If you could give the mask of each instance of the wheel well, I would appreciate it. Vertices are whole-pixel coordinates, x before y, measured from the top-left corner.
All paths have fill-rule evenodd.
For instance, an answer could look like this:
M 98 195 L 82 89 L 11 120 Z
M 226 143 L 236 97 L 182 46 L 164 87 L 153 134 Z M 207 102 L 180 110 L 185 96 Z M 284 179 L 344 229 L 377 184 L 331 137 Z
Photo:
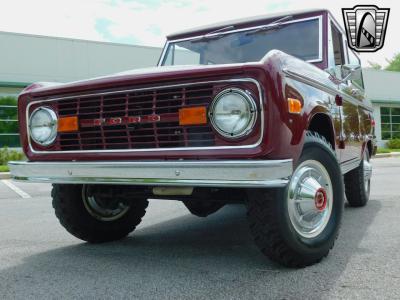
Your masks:
M 334 132 L 331 120 L 328 116 L 322 113 L 317 113 L 317 114 L 313 116 L 308 128 L 309 132 L 310 131 L 316 132 L 325 138 L 331 145 L 334 150 L 335 148 L 335 141 Z

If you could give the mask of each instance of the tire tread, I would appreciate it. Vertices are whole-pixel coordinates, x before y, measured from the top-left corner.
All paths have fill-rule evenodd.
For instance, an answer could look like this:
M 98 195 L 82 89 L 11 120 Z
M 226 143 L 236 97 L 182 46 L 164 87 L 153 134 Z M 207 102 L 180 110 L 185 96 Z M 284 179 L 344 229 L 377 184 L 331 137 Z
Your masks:
M 284 189 L 267 189 L 265 190 L 251 191 L 251 195 L 248 199 L 249 203 L 247 215 L 249 222 L 250 230 L 254 238 L 256 245 L 260 248 L 261 252 L 272 260 L 285 266 L 293 268 L 301 268 L 309 266 L 319 262 L 329 254 L 330 249 L 332 249 L 339 233 L 340 222 L 330 245 L 322 255 L 316 256 L 304 256 L 289 247 L 279 228 L 280 227 L 279 220 L 274 213 L 277 211 L 277 199 L 282 198 L 284 193 Z M 306 132 L 306 139 L 307 143 L 312 143 L 321 146 L 322 149 L 328 152 L 336 158 L 336 156 L 331 144 L 322 136 L 315 132 Z
M 139 199 L 131 202 L 131 206 L 127 214 L 117 221 L 106 222 L 98 221 L 88 214 L 84 209 L 81 199 L 81 185 L 68 185 L 54 184 L 51 194 L 52 198 L 52 205 L 55 211 L 55 214 L 62 226 L 72 235 L 82 240 L 92 243 L 100 243 L 122 239 L 135 229 L 137 225 L 141 222 L 142 218 L 145 214 L 148 205 L 148 201 L 144 199 Z
M 362 207 L 366 205 L 369 199 L 368 195 L 365 193 L 364 184 L 364 180 L 363 161 L 361 161 L 360 165 L 356 168 L 350 171 L 344 175 L 345 188 L 345 192 L 346 196 L 348 202 L 351 207 Z M 369 151 L 366 148 L 365 151 Z

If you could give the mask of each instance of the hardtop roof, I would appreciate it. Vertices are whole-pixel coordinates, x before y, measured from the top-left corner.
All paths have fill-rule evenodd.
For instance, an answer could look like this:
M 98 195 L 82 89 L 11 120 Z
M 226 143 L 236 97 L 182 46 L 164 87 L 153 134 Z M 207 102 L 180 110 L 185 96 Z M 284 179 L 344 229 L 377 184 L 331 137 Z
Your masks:
M 200 34 L 209 32 L 232 25 L 236 27 L 241 27 L 245 25 L 257 23 L 268 20 L 275 21 L 272 19 L 278 19 L 285 16 L 290 15 L 294 16 L 295 18 L 301 15 L 305 15 L 329 12 L 325 9 L 308 9 L 306 10 L 287 11 L 271 14 L 267 14 L 249 17 L 231 20 L 200 26 L 188 29 L 173 33 L 167 36 L 168 41 L 169 40 L 191 36 L 196 34 Z

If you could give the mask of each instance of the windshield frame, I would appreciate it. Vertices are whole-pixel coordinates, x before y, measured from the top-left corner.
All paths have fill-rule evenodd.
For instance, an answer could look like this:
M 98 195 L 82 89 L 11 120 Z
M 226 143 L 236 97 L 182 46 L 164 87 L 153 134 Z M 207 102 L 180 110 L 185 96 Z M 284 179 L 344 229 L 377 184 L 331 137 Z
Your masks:
M 163 49 L 159 60 L 157 66 L 162 66 L 166 59 L 167 55 L 167 51 L 172 44 L 184 41 L 187 41 L 200 38 L 205 36 L 209 37 L 218 36 L 234 33 L 254 30 L 259 28 L 268 27 L 269 23 L 260 25 L 256 26 L 248 27 L 226 31 L 207 34 L 196 35 L 185 38 L 168 40 L 166 42 Z M 322 35 L 323 25 L 323 15 L 315 16 L 291 20 L 280 23 L 282 25 L 294 23 L 298 23 L 311 20 L 318 20 L 319 40 L 318 58 L 310 60 L 306 60 L 306 62 L 313 63 L 318 63 L 323 62 L 323 39 Z M 247 63 L 252 63 L 251 61 Z M 234 62 L 230 64 L 235 64 Z

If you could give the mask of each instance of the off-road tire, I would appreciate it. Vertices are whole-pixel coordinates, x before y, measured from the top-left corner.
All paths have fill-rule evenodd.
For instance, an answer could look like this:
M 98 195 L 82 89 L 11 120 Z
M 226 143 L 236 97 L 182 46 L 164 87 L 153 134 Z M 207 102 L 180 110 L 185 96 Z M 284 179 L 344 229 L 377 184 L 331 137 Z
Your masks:
M 328 222 L 326 226 L 320 234 L 314 238 L 306 239 L 297 233 L 292 224 L 289 217 L 287 199 L 288 187 L 279 189 L 253 189 L 248 191 L 248 218 L 250 229 L 256 244 L 265 255 L 274 261 L 288 267 L 293 267 L 298 268 L 308 266 L 319 262 L 323 257 L 327 256 L 337 237 L 343 212 L 344 191 L 343 178 L 336 156 L 329 142 L 323 137 L 316 133 L 311 132 L 307 132 L 302 153 L 296 167 L 306 160 L 310 159 L 319 161 L 326 169 L 330 177 L 332 183 L 333 199 L 332 211 Z
M 92 243 L 99 243 L 112 241 L 122 239 L 132 232 L 141 221 L 146 211 L 148 204 L 147 199 L 135 199 L 131 201 L 130 207 L 126 214 L 114 221 L 101 221 L 93 217 L 87 210 L 84 205 L 82 198 L 82 185 L 70 185 L 54 184 L 51 195 L 53 199 L 52 204 L 56 215 L 61 225 L 72 235 L 82 240 Z
M 345 191 L 346 197 L 348 202 L 351 207 L 362 207 L 366 205 L 369 199 L 370 193 L 365 191 L 364 182 L 364 160 L 362 159 L 359 166 L 355 169 L 352 170 L 344 175 Z M 365 152 L 369 159 L 369 152 L 366 147 Z
M 216 201 L 202 201 L 190 200 L 187 200 L 183 201 L 184 204 L 191 214 L 192 214 L 199 217 L 207 217 L 207 216 L 216 212 L 224 206 L 226 204 Z

